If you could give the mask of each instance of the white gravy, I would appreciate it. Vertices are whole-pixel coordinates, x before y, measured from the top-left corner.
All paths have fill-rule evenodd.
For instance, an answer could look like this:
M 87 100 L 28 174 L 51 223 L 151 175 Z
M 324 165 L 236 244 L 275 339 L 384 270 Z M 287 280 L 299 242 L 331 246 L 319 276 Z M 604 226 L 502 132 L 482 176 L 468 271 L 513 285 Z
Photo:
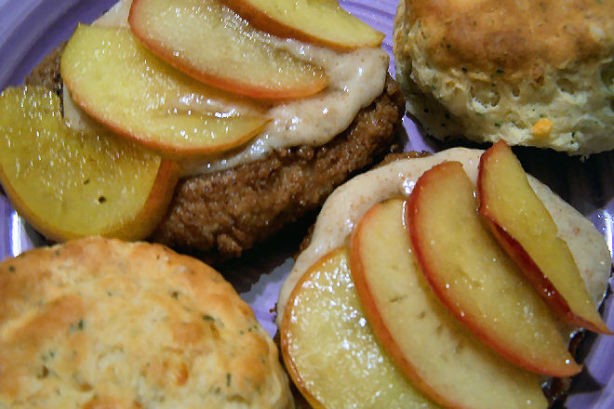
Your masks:
M 424 158 L 399 160 L 357 176 L 335 190 L 325 203 L 317 219 L 309 246 L 298 257 L 289 275 L 283 284 L 279 295 L 277 320 L 279 325 L 283 316 L 284 309 L 291 292 L 303 274 L 319 259 L 334 249 L 345 244 L 347 238 L 363 214 L 379 201 L 395 197 L 408 197 L 420 175 L 438 163 L 445 161 L 458 161 L 462 163 L 465 171 L 472 181 L 476 183 L 480 156 L 483 151 L 463 148 L 452 148 Z M 606 288 L 610 271 L 611 260 L 609 250 L 604 239 L 589 220 L 536 179 L 529 175 L 529 182 L 552 216 L 559 230 L 559 236 L 567 242 L 589 291 L 596 302 L 600 301 Z
M 389 55 L 380 48 L 364 48 L 346 53 L 340 53 L 326 48 L 300 42 L 290 39 L 279 39 L 262 32 L 266 40 L 300 58 L 320 66 L 325 69 L 329 82 L 327 89 L 311 97 L 280 103 L 270 108 L 267 114 L 272 120 L 268 126 L 262 133 L 241 149 L 211 160 L 187 160 L 182 163 L 184 175 L 192 175 L 216 171 L 232 167 L 262 158 L 275 149 L 303 145 L 319 146 L 328 142 L 348 127 L 360 109 L 367 106 L 382 93 L 389 63 Z M 94 23 L 99 25 L 128 27 L 127 19 L 132 0 L 121 0 Z M 83 118 L 84 114 L 72 102 L 67 92 L 64 92 L 65 107 L 64 115 L 70 125 L 76 128 L 87 126 L 88 120 Z

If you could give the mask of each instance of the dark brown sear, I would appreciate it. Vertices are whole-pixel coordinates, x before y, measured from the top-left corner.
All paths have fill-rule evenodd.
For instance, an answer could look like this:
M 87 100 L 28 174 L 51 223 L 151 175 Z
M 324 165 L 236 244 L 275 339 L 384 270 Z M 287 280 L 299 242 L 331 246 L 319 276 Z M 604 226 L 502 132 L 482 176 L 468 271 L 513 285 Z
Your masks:
M 349 127 L 330 142 L 320 147 L 302 146 L 277 150 L 264 159 L 223 171 L 185 178 L 179 182 L 167 216 L 153 234 L 151 240 L 165 244 L 182 251 L 196 253 L 204 259 L 211 261 L 239 256 L 243 251 L 270 237 L 286 225 L 317 209 L 334 189 L 356 173 L 375 163 L 392 150 L 399 131 L 404 110 L 404 100 L 396 82 L 388 76 L 384 91 L 372 104 L 362 109 Z M 59 59 L 61 48 L 45 58 L 26 80 L 27 84 L 45 86 L 61 94 L 61 78 L 59 74 Z

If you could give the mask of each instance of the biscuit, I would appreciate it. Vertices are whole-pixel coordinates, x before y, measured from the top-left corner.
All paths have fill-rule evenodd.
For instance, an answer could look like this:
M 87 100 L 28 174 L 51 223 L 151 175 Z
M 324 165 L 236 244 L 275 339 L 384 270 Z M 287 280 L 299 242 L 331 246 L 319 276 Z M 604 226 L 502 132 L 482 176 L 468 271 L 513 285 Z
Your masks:
M 220 274 L 198 260 L 178 254 L 161 245 L 96 238 L 86 238 L 51 247 L 35 249 L 0 263 L 0 408 L 257 408 L 292 408 L 293 404 L 287 378 L 280 365 L 276 346 L 259 324 L 250 308 Z
M 536 2 L 508 0 L 463 1 L 459 0 L 401 0 L 397 11 L 394 30 L 394 53 L 396 61 L 397 77 L 407 98 L 407 111 L 419 121 L 426 133 L 440 139 L 463 137 L 479 142 L 492 142 L 503 139 L 509 144 L 549 148 L 575 155 L 584 155 L 610 150 L 614 147 L 614 49 L 614 1 L 575 0 L 571 1 L 551 0 Z

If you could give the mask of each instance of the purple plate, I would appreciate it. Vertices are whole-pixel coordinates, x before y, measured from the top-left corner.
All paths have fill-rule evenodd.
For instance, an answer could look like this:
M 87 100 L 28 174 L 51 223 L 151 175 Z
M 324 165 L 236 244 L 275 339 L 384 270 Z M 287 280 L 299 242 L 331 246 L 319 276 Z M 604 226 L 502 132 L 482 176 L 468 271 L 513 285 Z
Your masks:
M 90 22 L 110 7 L 115 0 L 80 1 L 76 0 L 0 0 L 0 88 L 22 84 L 25 76 L 52 49 L 70 36 L 78 22 Z M 603 235 L 612 253 L 614 230 L 614 186 L 611 182 L 614 172 L 614 152 L 599 154 L 583 160 L 549 151 L 519 149 L 517 153 L 527 170 L 549 186 L 591 220 Z M 222 271 L 251 306 L 266 329 L 271 333 L 275 332 L 272 313 L 281 283 L 292 266 L 292 255 L 305 231 L 302 226 L 286 232 L 284 237 L 267 244 L 238 261 L 222 266 Z M 589 346 L 583 373 L 574 380 L 571 394 L 564 405 L 556 406 L 572 409 L 614 409 L 614 336 L 591 336 L 585 346 Z M 18 254 L 41 243 L 40 237 L 20 218 L 0 190 L 0 259 Z M 382 0 L 375 2 L 368 0 L 342 1 L 340 5 L 387 35 L 383 47 L 392 54 L 392 28 L 397 0 Z M 446 147 L 421 136 L 413 122 L 406 117 L 405 124 L 409 137 L 406 149 L 435 151 Z M 614 312 L 610 297 L 604 306 L 605 318 L 610 328 L 614 328 Z M 391 59 L 391 73 L 394 73 L 394 64 Z

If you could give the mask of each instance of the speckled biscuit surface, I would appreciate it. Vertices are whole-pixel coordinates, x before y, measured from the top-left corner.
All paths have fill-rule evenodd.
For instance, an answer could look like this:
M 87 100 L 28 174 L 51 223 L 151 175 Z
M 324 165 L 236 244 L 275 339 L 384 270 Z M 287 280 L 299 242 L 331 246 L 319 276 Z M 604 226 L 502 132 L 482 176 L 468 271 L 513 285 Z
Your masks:
M 48 248 L 36 249 L 0 263 L 0 408 L 264 408 L 293 408 L 286 375 L 280 367 L 276 346 L 258 323 L 249 307 L 217 272 L 195 259 L 177 254 L 160 245 L 129 243 L 98 238 L 87 238 Z
M 614 105 L 614 0 L 553 0 L 539 1 L 493 0 L 401 0 L 397 12 L 394 31 L 394 50 L 397 66 L 397 77 L 408 98 L 408 110 L 422 125 L 427 133 L 442 139 L 461 136 L 480 142 L 504 140 L 511 144 L 544 147 L 575 154 L 587 154 L 614 149 Z

